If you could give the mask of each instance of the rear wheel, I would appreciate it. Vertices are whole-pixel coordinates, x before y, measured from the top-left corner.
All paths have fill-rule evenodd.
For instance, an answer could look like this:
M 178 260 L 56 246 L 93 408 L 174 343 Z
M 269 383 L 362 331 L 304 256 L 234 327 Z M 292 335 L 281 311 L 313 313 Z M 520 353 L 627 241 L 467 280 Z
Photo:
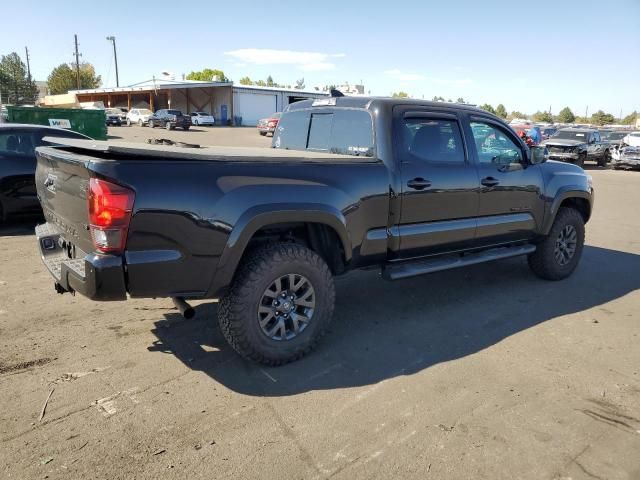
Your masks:
M 186 131 L 189 130 L 190 126 L 188 125 L 186 126 L 185 126 L 182 128 Z
M 137 123 L 139 124 L 137 125 L 141 127 L 144 126 L 144 124 L 142 120 L 143 119 L 139 119 Z
M 172 128 L 171 124 L 170 122 L 166 122 L 165 125 L 166 130 L 171 130 Z
M 130 119 L 127 118 L 126 122 L 127 126 L 131 126 L 132 123 Z
M 259 131 L 259 134 L 262 136 L 266 136 L 267 134 L 267 132 L 261 131 Z
M 221 330 L 229 343 L 242 357 L 268 365 L 279 365 L 299 359 L 312 350 L 325 332 L 333 315 L 335 292 L 332 275 L 325 261 L 314 252 L 302 245 L 291 243 L 277 243 L 261 247 L 248 254 L 239 269 L 227 294 L 221 300 L 217 311 Z
M 585 236 L 584 219 L 578 211 L 572 208 L 562 208 L 558 211 L 553 225 L 547 237 L 537 247 L 536 251 L 528 256 L 529 266 L 536 275 L 546 280 L 560 280 L 569 277 L 578 265 L 583 249 Z

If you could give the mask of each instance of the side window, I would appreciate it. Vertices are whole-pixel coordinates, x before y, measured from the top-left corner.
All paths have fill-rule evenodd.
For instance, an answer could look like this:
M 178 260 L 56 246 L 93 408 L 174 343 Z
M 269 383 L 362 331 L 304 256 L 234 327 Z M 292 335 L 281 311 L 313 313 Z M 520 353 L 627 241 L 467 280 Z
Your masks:
M 593 137 L 595 142 L 600 142 L 601 140 L 599 132 L 594 132 Z
M 0 133 L 0 155 L 16 155 L 28 157 L 32 157 L 35 153 L 32 137 L 30 134 L 17 132 L 12 132 Z
M 333 118 L 333 113 L 319 113 L 317 114 L 312 114 L 307 145 L 307 149 L 328 151 Z
M 480 163 L 486 163 L 500 165 L 505 165 L 522 162 L 522 154 L 520 146 L 513 141 L 505 131 L 488 123 L 475 121 L 470 123 Z
M 456 120 L 432 118 L 408 118 L 403 120 L 403 126 L 401 130 L 402 138 L 400 142 L 402 146 L 401 153 L 402 158 L 417 159 L 428 162 L 437 162 L 461 164 L 465 162 L 465 154 L 459 126 Z

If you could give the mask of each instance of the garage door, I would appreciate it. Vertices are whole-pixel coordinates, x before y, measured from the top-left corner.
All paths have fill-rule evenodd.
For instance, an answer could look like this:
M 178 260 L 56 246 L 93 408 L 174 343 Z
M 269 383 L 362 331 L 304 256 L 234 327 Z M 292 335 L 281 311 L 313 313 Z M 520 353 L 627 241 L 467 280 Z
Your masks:
M 260 119 L 267 117 L 276 112 L 276 95 L 245 93 L 238 92 L 235 97 L 234 115 L 242 117 L 242 125 L 256 126 Z

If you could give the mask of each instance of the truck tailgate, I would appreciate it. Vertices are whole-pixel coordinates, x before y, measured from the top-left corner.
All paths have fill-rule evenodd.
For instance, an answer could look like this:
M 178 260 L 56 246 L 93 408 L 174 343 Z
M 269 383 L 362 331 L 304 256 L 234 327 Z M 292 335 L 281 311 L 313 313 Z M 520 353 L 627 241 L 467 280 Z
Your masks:
M 54 150 L 50 148 L 38 149 L 36 174 L 35 178 L 38 197 L 43 209 L 44 215 L 51 228 L 55 228 L 63 239 L 84 252 L 94 251 L 89 228 L 88 205 L 87 196 L 90 174 L 88 167 L 88 162 L 81 160 L 82 157 L 60 150 Z

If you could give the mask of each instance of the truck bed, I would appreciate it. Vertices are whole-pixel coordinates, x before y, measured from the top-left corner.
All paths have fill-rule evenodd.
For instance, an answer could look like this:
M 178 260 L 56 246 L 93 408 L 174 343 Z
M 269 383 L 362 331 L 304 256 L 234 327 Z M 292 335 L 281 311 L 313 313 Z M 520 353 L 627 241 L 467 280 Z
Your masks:
M 46 141 L 61 146 L 54 148 L 72 149 L 79 153 L 85 152 L 95 160 L 96 158 L 126 160 L 139 160 L 144 157 L 149 158 L 171 160 L 181 159 L 193 161 L 252 162 L 267 162 L 340 163 L 348 162 L 353 163 L 375 163 L 380 161 L 373 157 L 345 155 L 305 150 L 301 151 L 271 148 L 250 147 L 212 146 L 196 148 L 191 148 L 172 145 L 157 145 L 129 142 L 82 140 L 53 137 L 45 137 Z

